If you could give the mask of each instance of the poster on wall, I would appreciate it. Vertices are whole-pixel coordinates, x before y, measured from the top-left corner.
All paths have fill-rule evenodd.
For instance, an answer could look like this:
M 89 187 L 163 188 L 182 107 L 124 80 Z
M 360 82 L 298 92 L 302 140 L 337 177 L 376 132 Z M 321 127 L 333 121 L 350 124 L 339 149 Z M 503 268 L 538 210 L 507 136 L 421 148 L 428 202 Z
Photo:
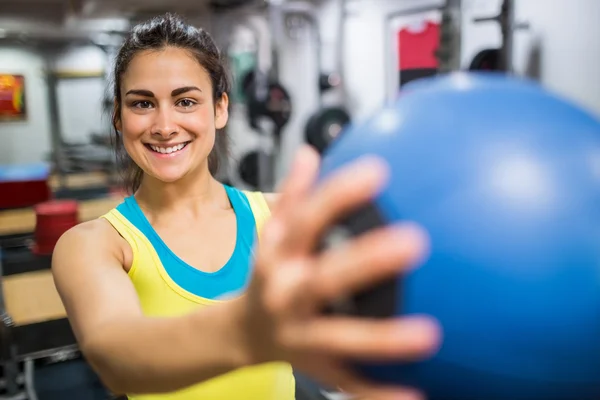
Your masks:
M 15 121 L 27 119 L 26 118 L 25 83 L 24 75 L 0 74 L 0 121 Z
M 400 88 L 408 82 L 437 74 L 439 63 L 436 54 L 440 40 L 440 32 L 441 14 L 439 10 L 431 10 L 397 16 L 392 22 L 393 51 L 396 56 L 394 63 L 394 79 L 397 83 L 396 87 Z

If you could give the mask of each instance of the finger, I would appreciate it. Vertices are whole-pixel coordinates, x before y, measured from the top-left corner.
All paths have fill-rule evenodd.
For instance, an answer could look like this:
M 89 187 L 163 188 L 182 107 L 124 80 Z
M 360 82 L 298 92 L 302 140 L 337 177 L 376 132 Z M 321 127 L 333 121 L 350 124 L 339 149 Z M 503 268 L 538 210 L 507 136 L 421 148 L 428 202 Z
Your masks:
M 284 210 L 293 207 L 293 204 L 303 197 L 306 192 L 311 188 L 317 176 L 319 168 L 319 156 L 313 148 L 307 145 L 300 147 L 296 154 L 289 173 L 279 188 L 280 198 L 273 214 L 278 214 Z
M 299 205 L 290 216 L 289 224 L 295 228 L 286 232 L 285 242 L 289 248 L 299 252 L 313 251 L 322 233 L 334 222 L 350 212 L 365 204 L 374 197 L 386 181 L 388 172 L 386 164 L 377 158 L 367 156 L 362 159 L 335 172 L 315 189 L 310 197 Z
M 425 255 L 428 247 L 428 241 L 426 233 L 417 226 L 410 224 L 404 224 L 399 226 L 391 226 L 368 232 L 340 246 L 325 251 L 318 261 L 318 267 L 315 272 L 317 276 L 314 280 L 313 289 L 320 301 L 326 302 L 341 298 L 347 295 L 369 287 L 382 280 L 387 279 L 418 265 Z
M 313 353 L 321 351 L 334 357 L 376 361 L 393 360 L 417 360 L 429 357 L 438 350 L 441 334 L 439 326 L 436 322 L 429 318 L 416 316 L 402 318 L 375 320 L 360 318 L 338 317 L 326 317 L 303 321 L 293 325 L 289 325 L 280 332 L 280 339 L 285 345 L 298 350 L 303 350 Z
M 298 204 L 305 196 L 312 186 L 318 173 L 319 165 L 319 156 L 310 146 L 303 146 L 297 153 L 290 172 L 281 186 L 281 192 L 278 200 L 272 212 L 272 217 L 265 224 L 261 237 L 262 244 L 259 257 L 266 259 L 273 260 L 287 248 L 282 245 L 285 234 L 289 229 L 284 216 L 291 211 L 301 208 Z
M 316 308 L 311 288 L 311 270 L 305 261 L 299 259 L 290 261 L 278 266 L 273 272 L 263 293 L 263 297 L 265 305 L 270 312 L 282 318 L 297 318 L 298 315 L 307 315 Z
M 339 363 L 321 361 L 320 364 L 312 366 L 311 373 L 322 385 L 343 388 L 343 392 L 352 395 L 351 399 L 380 400 L 422 400 L 423 396 L 418 391 L 408 388 L 376 384 L 362 377 Z

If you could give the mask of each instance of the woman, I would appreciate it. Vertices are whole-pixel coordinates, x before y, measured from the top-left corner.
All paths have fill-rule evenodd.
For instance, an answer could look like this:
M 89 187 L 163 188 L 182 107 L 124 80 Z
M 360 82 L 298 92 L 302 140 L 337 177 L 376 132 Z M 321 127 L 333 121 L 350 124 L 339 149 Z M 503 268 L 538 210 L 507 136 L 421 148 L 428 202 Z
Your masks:
M 221 184 L 213 178 L 227 142 L 223 129 L 227 123 L 229 80 L 218 50 L 209 35 L 168 14 L 135 27 L 117 55 L 114 70 L 114 126 L 118 150 L 125 150 L 129 162 L 127 183 L 133 195 L 103 217 L 77 226 L 62 236 L 54 251 L 53 266 L 55 281 L 83 353 L 111 391 L 126 394 L 132 399 L 236 399 L 287 400 L 295 397 L 291 365 L 326 384 L 339 385 L 353 393 L 385 398 L 413 398 L 417 395 L 408 389 L 380 387 L 359 379 L 341 364 L 343 359 L 415 358 L 425 356 L 435 350 L 438 336 L 436 326 L 427 319 L 371 321 L 325 316 L 317 311 L 330 300 L 382 280 L 417 262 L 424 250 L 424 235 L 414 227 L 392 227 L 366 235 L 340 248 L 319 252 L 314 250 L 320 234 L 339 216 L 371 199 L 385 180 L 385 167 L 377 160 L 366 160 L 343 171 L 330 180 L 314 188 L 319 159 L 311 150 L 301 149 L 279 195 L 244 192 Z

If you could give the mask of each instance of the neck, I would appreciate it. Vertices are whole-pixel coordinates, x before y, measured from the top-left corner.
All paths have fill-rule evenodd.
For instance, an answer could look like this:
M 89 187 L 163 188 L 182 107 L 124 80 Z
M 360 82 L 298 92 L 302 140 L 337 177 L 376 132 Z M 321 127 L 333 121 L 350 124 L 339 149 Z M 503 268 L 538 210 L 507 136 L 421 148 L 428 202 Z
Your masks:
M 140 186 L 135 195 L 137 202 L 145 208 L 153 212 L 161 212 L 173 210 L 185 210 L 196 211 L 195 214 L 207 206 L 212 204 L 221 206 L 226 201 L 228 204 L 228 199 L 222 184 L 217 181 L 210 173 L 207 166 L 194 173 L 190 173 L 175 182 L 163 182 L 149 175 L 144 175 Z

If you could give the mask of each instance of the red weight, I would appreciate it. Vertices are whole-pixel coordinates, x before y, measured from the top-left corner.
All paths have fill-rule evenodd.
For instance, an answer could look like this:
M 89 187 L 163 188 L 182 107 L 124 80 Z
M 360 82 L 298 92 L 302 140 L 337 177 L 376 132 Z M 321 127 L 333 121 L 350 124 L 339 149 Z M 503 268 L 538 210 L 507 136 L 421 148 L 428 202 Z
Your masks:
M 78 224 L 78 202 L 71 200 L 54 200 L 38 204 L 34 208 L 36 215 L 36 224 L 34 236 L 35 242 L 33 249 L 34 254 L 39 255 L 51 255 L 56 244 L 61 235 L 71 228 Z

